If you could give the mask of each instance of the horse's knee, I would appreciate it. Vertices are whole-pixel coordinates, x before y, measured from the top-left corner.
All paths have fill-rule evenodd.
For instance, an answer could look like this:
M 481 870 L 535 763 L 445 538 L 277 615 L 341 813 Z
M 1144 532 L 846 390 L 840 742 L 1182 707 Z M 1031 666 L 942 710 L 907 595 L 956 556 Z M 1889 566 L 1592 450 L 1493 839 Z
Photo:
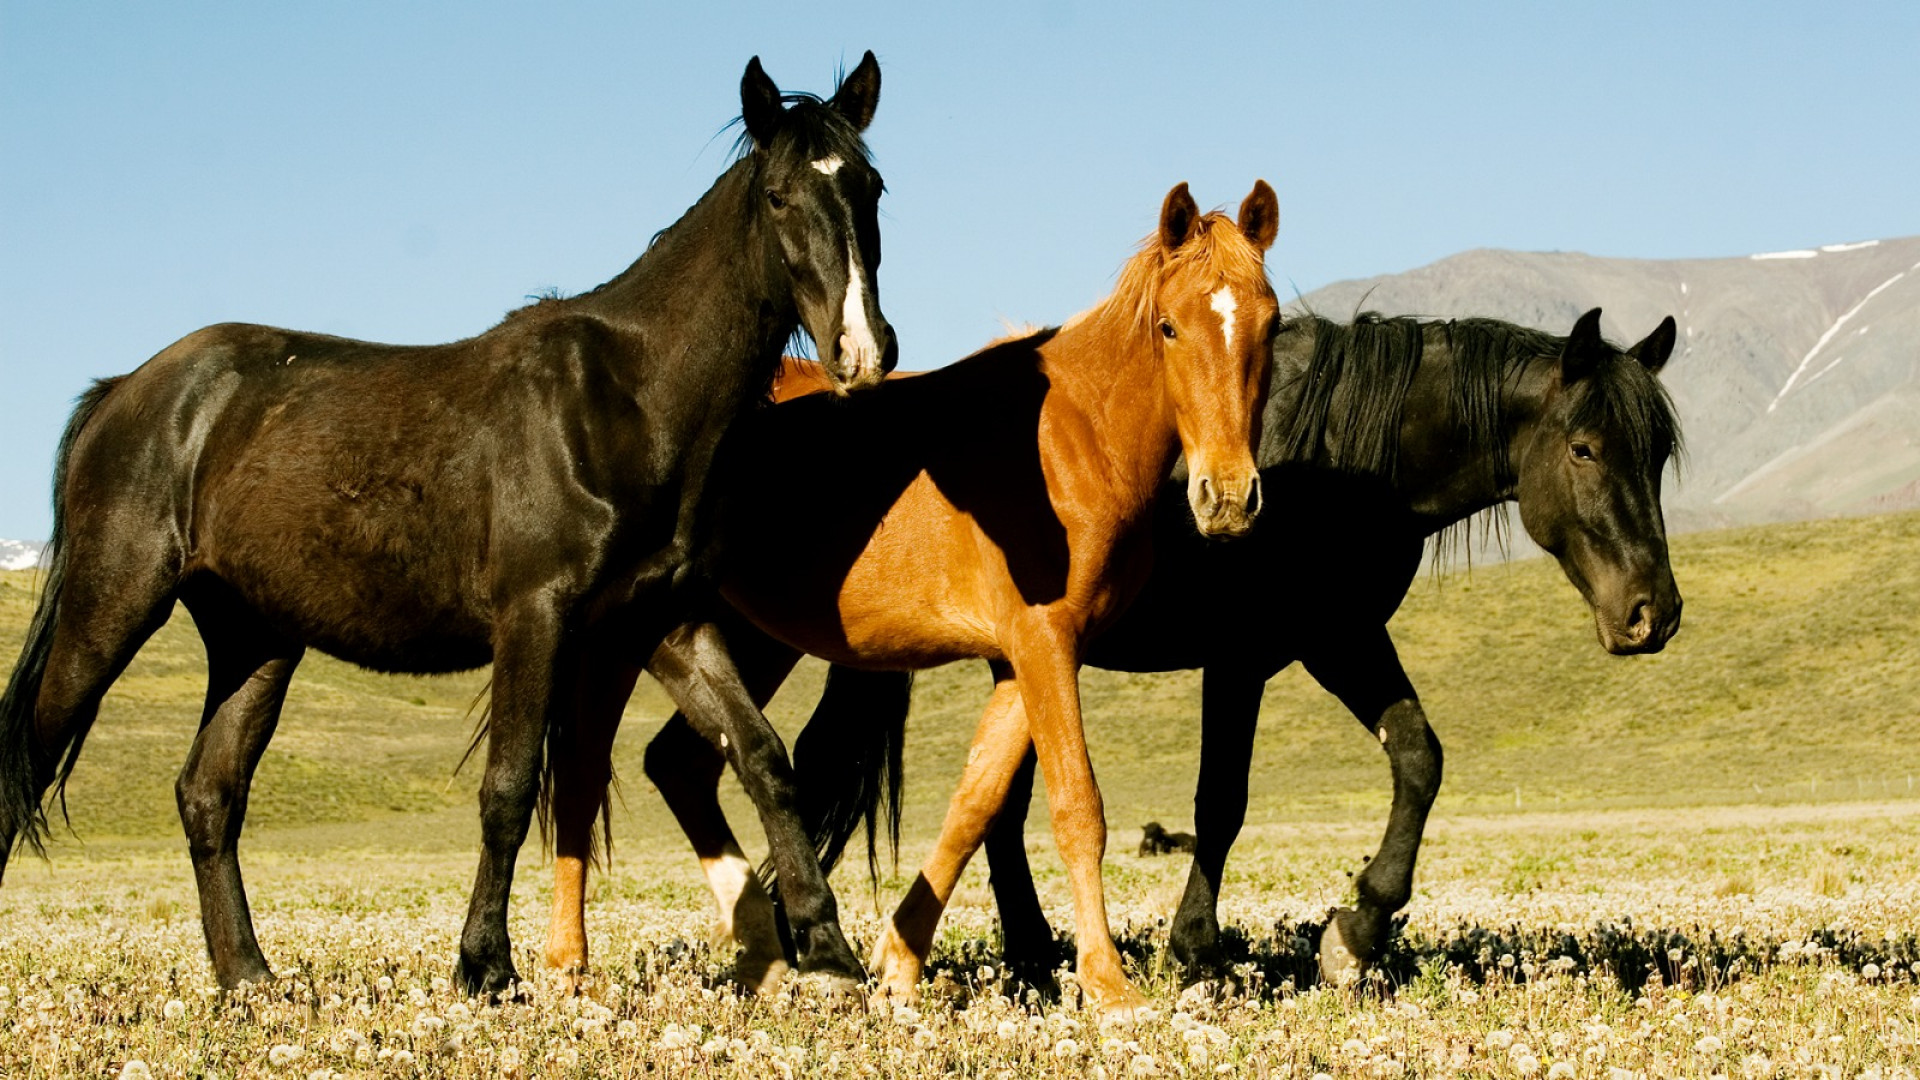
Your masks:
M 1429 804 L 1437 796 L 1443 774 L 1443 750 L 1436 733 L 1431 728 L 1418 701 L 1407 700 L 1388 708 L 1381 721 L 1379 731 L 1383 746 L 1389 755 L 1397 780 L 1408 788 L 1410 794 Z
M 663 789 L 690 785 L 711 786 L 716 785 L 725 766 L 725 758 L 710 742 L 692 730 L 683 717 L 675 716 L 649 743 L 644 754 L 643 769 L 651 782 Z
M 176 799 L 181 820 L 188 841 L 191 856 L 197 859 L 215 854 L 225 846 L 236 795 L 229 785 L 220 783 L 196 770 L 182 772 L 176 783 Z
M 483 841 L 489 845 L 516 848 L 524 841 L 538 794 L 540 780 L 538 775 L 497 775 L 491 769 L 480 785 L 479 796 Z

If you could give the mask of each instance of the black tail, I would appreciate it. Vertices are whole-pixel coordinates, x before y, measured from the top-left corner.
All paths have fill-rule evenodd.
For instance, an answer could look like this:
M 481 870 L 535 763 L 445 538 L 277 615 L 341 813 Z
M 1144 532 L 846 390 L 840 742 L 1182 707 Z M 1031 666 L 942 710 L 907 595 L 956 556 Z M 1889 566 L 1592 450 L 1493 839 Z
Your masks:
M 826 873 L 837 864 L 854 832 L 864 823 L 867 831 L 867 859 L 870 878 L 877 881 L 877 845 L 883 814 L 891 855 L 897 859 L 901 809 L 902 747 L 913 678 L 911 673 L 865 671 L 837 666 L 830 668 L 823 697 L 796 742 L 793 756 L 802 819 Z M 774 887 L 771 864 L 762 864 L 760 882 L 772 892 Z
M 35 729 L 36 704 L 48 664 L 68 560 L 64 498 L 65 481 L 73 445 L 96 409 L 120 379 L 99 380 L 79 398 L 56 451 L 53 481 L 53 531 L 40 560 L 44 569 L 40 597 L 21 652 L 0 701 L 0 873 L 17 842 L 43 857 L 49 829 L 41 797 L 45 777 L 51 777 L 53 763 L 37 744 Z M 80 741 L 73 741 L 60 770 L 62 779 L 71 769 Z

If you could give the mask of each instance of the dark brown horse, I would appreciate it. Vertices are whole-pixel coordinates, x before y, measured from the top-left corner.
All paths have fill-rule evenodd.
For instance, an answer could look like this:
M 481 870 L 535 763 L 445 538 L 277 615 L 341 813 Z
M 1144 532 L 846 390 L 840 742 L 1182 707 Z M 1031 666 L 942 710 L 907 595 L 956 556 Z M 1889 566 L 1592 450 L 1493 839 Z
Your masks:
M 278 721 L 287 686 L 307 646 L 377 670 L 431 674 L 494 664 L 488 754 L 480 791 L 483 852 L 460 948 L 459 978 L 470 991 L 498 991 L 516 978 L 505 921 L 512 871 L 542 788 L 542 761 L 618 715 L 638 673 L 670 630 L 680 651 L 662 670 L 669 690 L 708 719 L 714 738 L 758 750 L 779 740 L 744 695 L 710 627 L 675 628 L 706 611 L 707 473 L 726 430 L 764 397 L 785 343 L 804 326 L 838 388 L 877 382 L 897 353 L 877 300 L 879 180 L 861 138 L 878 102 L 879 68 L 870 52 L 829 101 L 781 93 L 754 59 L 740 84 L 745 135 L 739 160 L 623 274 L 587 294 L 523 308 L 484 334 L 447 345 L 403 348 L 251 325 L 215 325 L 185 337 L 130 374 L 100 382 L 82 398 L 59 448 L 49 577 L 0 713 L 0 861 L 17 842 L 42 850 L 46 790 L 67 779 L 104 693 L 150 634 L 183 602 L 206 643 L 210 679 L 200 731 L 177 785 L 212 963 L 223 987 L 271 976 L 254 934 L 236 855 L 252 772 Z M 783 824 L 773 844 L 805 852 L 787 886 L 799 897 L 827 897 L 801 914 L 804 965 L 858 978 L 861 968 L 840 934 L 825 884 L 778 777 L 748 773 L 745 781 Z M 555 813 L 573 813 L 578 801 L 553 792 Z M 588 852 L 571 836 L 563 859 Z
M 1285 322 L 1274 340 L 1273 380 L 1260 455 L 1264 490 L 1273 507 L 1246 539 L 1227 545 L 1207 543 L 1177 513 L 1157 512 L 1154 572 L 1132 606 L 1088 646 L 1088 663 L 1125 672 L 1205 669 L 1195 860 L 1172 932 L 1172 954 L 1198 974 L 1218 967 L 1217 895 L 1226 856 L 1244 821 L 1253 737 L 1265 681 L 1297 659 L 1378 738 L 1391 764 L 1394 795 L 1383 845 L 1357 878 L 1358 904 L 1335 914 L 1321 944 L 1321 971 L 1333 982 L 1353 978 L 1384 948 L 1392 915 L 1407 904 L 1424 823 L 1441 780 L 1442 751 L 1386 630 L 1418 570 L 1424 543 L 1488 508 L 1515 500 L 1529 535 L 1556 558 L 1593 610 L 1600 644 L 1616 655 L 1659 651 L 1678 628 L 1682 602 L 1670 572 L 1660 500 L 1661 476 L 1680 439 L 1671 404 L 1655 377 L 1675 345 L 1671 318 L 1628 351 L 1602 341 L 1596 308 L 1562 338 L 1491 320 L 1435 322 L 1367 317 L 1345 326 L 1310 316 Z M 823 850 L 835 855 L 886 788 L 872 774 L 897 760 L 906 700 L 893 674 L 834 669 L 826 698 L 798 744 L 834 745 L 835 753 L 796 753 L 808 816 Z M 1012 747 L 984 757 L 1007 763 L 1012 793 L 987 843 L 1009 966 L 1043 982 L 1056 962 L 1052 936 L 1035 895 L 1021 835 L 1034 773 L 1015 700 L 1003 725 Z M 836 801 L 824 793 L 859 791 L 863 801 Z
M 1277 304 L 1262 264 L 1278 224 L 1274 192 L 1262 181 L 1233 218 L 1199 212 L 1183 184 L 1167 195 L 1157 231 L 1123 270 L 1113 294 L 1063 327 L 1005 341 L 939 371 L 891 382 L 850 401 L 816 395 L 781 405 L 756 418 L 729 453 L 721 529 L 723 592 L 740 613 L 778 640 L 730 626 L 742 672 L 758 701 L 770 696 L 803 651 L 846 664 L 905 671 L 972 657 L 989 659 L 998 681 L 995 710 L 1024 702 L 1048 782 L 1055 835 L 1073 878 L 1083 984 L 1096 1002 L 1121 1008 L 1136 1001 L 1110 937 L 1099 876 L 1107 829 L 1080 722 L 1077 674 L 1087 638 L 1124 608 L 1149 568 L 1154 499 L 1180 452 L 1194 465 L 1179 511 L 1211 536 L 1236 536 L 1250 528 L 1261 500 L 1253 458 Z M 780 962 L 771 910 L 715 801 L 721 758 L 676 718 L 648 748 L 647 771 L 686 828 L 752 973 Z M 913 995 L 942 908 L 971 847 L 957 843 L 954 859 L 927 866 L 873 954 L 883 993 Z M 835 485 L 803 489 L 762 464 L 782 447 L 801 446 L 838 462 L 883 442 L 887 458 Z M 956 796 L 948 832 L 978 842 L 999 804 L 999 790 Z M 577 925 L 579 909 L 557 914 Z

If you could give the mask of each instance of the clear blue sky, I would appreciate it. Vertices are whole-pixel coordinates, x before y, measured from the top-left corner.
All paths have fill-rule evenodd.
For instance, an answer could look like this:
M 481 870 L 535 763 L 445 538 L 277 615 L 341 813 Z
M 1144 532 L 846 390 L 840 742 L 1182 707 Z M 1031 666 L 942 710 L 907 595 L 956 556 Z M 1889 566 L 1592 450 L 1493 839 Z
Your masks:
M 179 336 L 206 323 L 238 319 L 406 343 L 473 334 L 540 289 L 585 290 L 623 269 L 726 165 L 741 68 L 756 53 L 782 87 L 823 92 L 870 47 L 884 64 L 883 98 L 869 140 L 884 175 L 882 300 L 911 368 L 948 363 L 1014 322 L 1057 322 L 1100 297 L 1172 184 L 1186 179 L 1202 204 L 1235 204 L 1259 176 L 1276 185 L 1284 222 L 1269 264 L 1281 292 L 1415 266 L 1482 245 L 1644 257 L 1716 256 L 1920 232 L 1920 4 L 1077 4 L 1051 0 L 943 5 L 399 3 L 70 4 L 0 0 L 0 538 L 44 538 L 51 451 L 73 398 L 90 378 L 129 370 Z

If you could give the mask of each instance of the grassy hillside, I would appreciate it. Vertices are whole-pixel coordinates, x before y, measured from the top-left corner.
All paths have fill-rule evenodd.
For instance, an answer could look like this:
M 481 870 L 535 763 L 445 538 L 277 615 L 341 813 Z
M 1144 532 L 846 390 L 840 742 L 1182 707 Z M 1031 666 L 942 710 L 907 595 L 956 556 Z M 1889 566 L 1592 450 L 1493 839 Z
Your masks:
M 1421 580 L 1393 627 L 1404 658 L 1447 750 L 1447 779 L 1439 810 L 1664 805 L 1907 797 L 1920 770 L 1920 557 L 1920 513 L 1685 535 L 1674 542 L 1674 568 L 1687 604 L 1683 630 L 1663 655 L 1622 660 L 1599 650 L 1587 609 L 1550 560 L 1532 560 Z M 451 775 L 472 730 L 468 709 L 485 684 L 485 673 L 422 679 L 374 675 L 310 654 L 254 787 L 249 846 L 293 850 L 327 847 L 469 848 L 478 837 L 472 798 L 477 769 Z M 109 697 L 68 791 L 74 825 L 96 852 L 181 845 L 170 788 L 196 728 L 203 680 L 201 648 L 183 611 L 154 638 Z M 1090 671 L 1083 678 L 1089 734 L 1118 843 L 1129 843 L 1141 821 L 1188 822 L 1198 740 L 1199 675 L 1126 676 Z M 1377 818 L 1388 797 L 1387 768 L 1375 742 L 1297 668 L 1269 686 L 1256 755 L 1253 820 Z M 923 836 L 936 828 L 989 684 L 982 665 L 965 663 L 922 675 L 908 737 L 909 832 Z M 642 683 L 616 751 L 627 800 L 615 823 L 624 844 L 677 845 L 677 831 L 640 771 L 640 752 L 669 706 L 655 685 Z M 0 573 L 0 655 L 15 657 L 32 604 L 32 573 Z M 804 668 L 770 712 L 790 740 L 817 693 L 821 669 Z M 729 797 L 750 844 L 759 839 L 737 790 Z

